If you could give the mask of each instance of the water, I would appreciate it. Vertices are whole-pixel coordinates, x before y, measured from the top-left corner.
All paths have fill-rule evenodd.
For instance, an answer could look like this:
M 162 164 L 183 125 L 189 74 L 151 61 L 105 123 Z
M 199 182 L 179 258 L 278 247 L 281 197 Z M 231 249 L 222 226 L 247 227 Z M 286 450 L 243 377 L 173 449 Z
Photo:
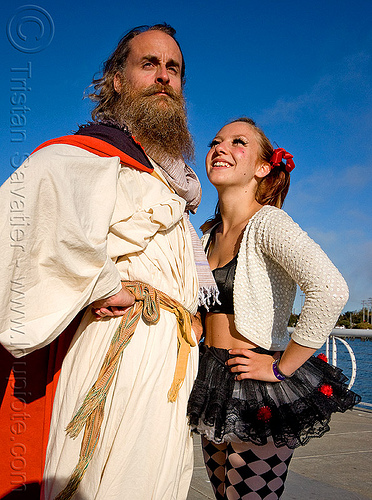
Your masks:
M 352 390 L 357 393 L 362 397 L 362 402 L 372 404 L 372 340 L 352 339 L 345 339 L 354 352 L 356 359 L 357 368 L 356 377 Z M 346 348 L 342 343 L 337 341 L 337 366 L 342 369 L 344 373 L 350 381 L 352 370 L 350 356 Z M 325 345 L 316 354 L 320 352 L 325 353 Z M 330 358 L 331 356 L 331 348 L 330 350 Z

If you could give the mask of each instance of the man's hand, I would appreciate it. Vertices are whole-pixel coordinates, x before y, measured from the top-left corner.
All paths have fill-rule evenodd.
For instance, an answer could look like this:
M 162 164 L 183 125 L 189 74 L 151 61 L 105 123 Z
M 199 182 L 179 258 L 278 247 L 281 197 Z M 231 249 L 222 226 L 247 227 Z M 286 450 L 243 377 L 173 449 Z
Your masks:
M 230 359 L 225 363 L 230 367 L 230 371 L 237 374 L 236 378 L 237 380 L 252 379 L 270 382 L 278 382 L 278 381 L 273 372 L 272 367 L 273 361 L 280 355 L 277 353 L 273 356 L 265 354 L 260 354 L 248 349 L 241 348 L 239 349 L 232 349 L 228 351 L 232 355 L 236 355 L 236 357 Z
M 113 317 L 122 316 L 128 308 L 134 304 L 135 300 L 133 294 L 129 292 L 126 288 L 122 288 L 118 293 L 105 299 L 99 300 L 92 303 L 92 311 L 98 320 L 99 319 L 105 317 Z
M 203 327 L 201 319 L 201 315 L 200 312 L 197 312 L 196 315 L 191 315 L 191 325 L 193 330 L 195 334 L 197 343 L 199 343 L 201 338 L 202 338 L 203 332 Z

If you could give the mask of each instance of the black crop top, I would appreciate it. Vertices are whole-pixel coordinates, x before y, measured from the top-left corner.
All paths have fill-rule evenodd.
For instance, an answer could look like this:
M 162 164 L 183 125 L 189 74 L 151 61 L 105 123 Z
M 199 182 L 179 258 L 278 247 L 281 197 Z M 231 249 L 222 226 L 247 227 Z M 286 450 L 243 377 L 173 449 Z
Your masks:
M 233 287 L 238 255 L 236 255 L 232 260 L 222 267 L 217 268 L 212 271 L 214 277 L 219 291 L 219 304 L 215 302 L 213 305 L 209 306 L 209 312 L 217 313 L 234 314 L 233 297 Z M 207 243 L 206 250 L 208 249 L 213 237 L 212 232 Z

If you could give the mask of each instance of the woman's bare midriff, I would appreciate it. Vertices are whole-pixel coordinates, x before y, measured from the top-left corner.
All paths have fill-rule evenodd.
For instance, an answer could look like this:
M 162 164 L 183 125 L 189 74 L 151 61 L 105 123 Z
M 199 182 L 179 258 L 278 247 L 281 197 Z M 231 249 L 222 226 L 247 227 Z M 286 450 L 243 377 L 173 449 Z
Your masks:
M 207 313 L 205 319 L 205 345 L 225 349 L 242 348 L 251 349 L 258 346 L 257 345 L 249 341 L 239 334 L 235 327 L 233 314 L 215 313 Z

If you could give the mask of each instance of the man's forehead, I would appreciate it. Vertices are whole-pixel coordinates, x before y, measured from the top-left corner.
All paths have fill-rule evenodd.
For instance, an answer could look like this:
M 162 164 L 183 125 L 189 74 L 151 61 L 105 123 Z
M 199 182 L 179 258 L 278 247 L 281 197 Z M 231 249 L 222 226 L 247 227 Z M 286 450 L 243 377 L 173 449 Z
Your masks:
M 179 48 L 175 40 L 169 35 L 158 30 L 150 30 L 136 35 L 130 42 L 130 49 L 129 58 L 132 54 L 133 57 L 138 58 L 152 56 L 175 60 L 177 62 L 181 65 L 182 61 L 182 56 Z

